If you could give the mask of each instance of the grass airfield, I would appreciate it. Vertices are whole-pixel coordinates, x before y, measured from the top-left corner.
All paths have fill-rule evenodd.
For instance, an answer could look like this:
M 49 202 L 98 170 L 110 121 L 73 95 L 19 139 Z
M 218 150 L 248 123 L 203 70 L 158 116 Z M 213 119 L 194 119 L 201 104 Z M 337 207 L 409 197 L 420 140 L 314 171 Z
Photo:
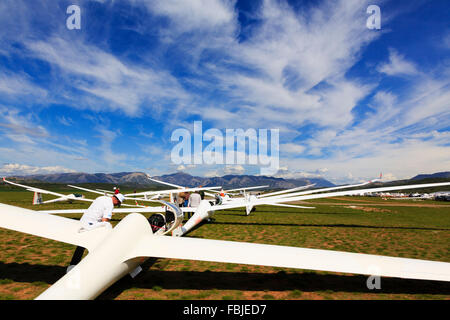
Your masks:
M 249 216 L 245 216 L 244 210 L 227 210 L 215 212 L 214 221 L 205 224 L 187 235 L 193 237 L 325 249 L 373 254 L 450 262 L 450 206 L 449 202 L 401 200 L 387 200 L 365 197 L 341 197 L 307 201 L 317 209 L 280 208 L 272 206 L 260 206 Z M 366 299 L 371 300 L 450 299 L 450 283 L 389 278 L 381 278 L 381 290 L 369 290 L 366 285 L 367 276 L 293 269 L 169 259 L 150 259 L 142 266 L 144 271 L 135 278 L 125 277 L 103 293 L 98 299 L 158 299 L 211 299 L 222 300 L 246 299 L 250 300 L 289 299 Z M 73 253 L 75 246 L 0 228 L 0 299 L 33 299 L 64 275 Z M 0 202 L 36 210 L 53 209 L 87 208 L 89 203 L 76 202 L 71 204 L 64 202 L 38 206 L 31 205 L 32 193 L 17 188 L 7 188 L 2 185 L 0 189 Z M 42 185 L 39 187 L 66 194 L 74 192 L 52 186 L 47 188 Z M 125 214 L 114 214 L 112 224 L 116 225 Z M 73 214 L 66 217 L 79 219 L 82 214 Z M 94 199 L 94 194 L 75 191 Z M 45 201 L 52 197 L 43 195 Z M 125 193 L 135 190 L 120 190 Z

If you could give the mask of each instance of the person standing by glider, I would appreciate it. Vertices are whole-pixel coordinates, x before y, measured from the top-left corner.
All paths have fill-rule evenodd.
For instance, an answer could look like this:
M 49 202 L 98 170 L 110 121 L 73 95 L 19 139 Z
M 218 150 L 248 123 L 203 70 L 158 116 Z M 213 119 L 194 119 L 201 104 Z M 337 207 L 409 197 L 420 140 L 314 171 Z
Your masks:
M 121 193 L 117 193 L 111 197 L 107 196 L 101 196 L 95 199 L 88 209 L 84 213 L 80 220 L 81 227 L 78 232 L 85 232 L 101 227 L 112 228 L 110 221 L 112 217 L 112 212 L 115 205 L 119 207 L 125 198 Z M 85 248 L 78 246 L 75 251 L 69 266 L 68 265 L 67 272 L 68 272 L 77 264 L 81 261 Z
M 120 193 L 116 193 L 113 197 L 105 196 L 101 196 L 97 198 L 93 202 L 83 215 L 80 220 L 81 224 L 81 228 L 78 232 L 88 231 L 100 227 L 104 226 L 112 228 L 109 222 L 112 216 L 112 212 L 115 205 L 119 207 L 124 200 L 124 196 Z
M 199 206 L 202 199 L 200 193 L 195 192 L 191 194 L 190 195 L 188 201 L 188 207 L 196 208 Z M 188 212 L 187 214 L 189 219 L 193 213 L 192 212 Z

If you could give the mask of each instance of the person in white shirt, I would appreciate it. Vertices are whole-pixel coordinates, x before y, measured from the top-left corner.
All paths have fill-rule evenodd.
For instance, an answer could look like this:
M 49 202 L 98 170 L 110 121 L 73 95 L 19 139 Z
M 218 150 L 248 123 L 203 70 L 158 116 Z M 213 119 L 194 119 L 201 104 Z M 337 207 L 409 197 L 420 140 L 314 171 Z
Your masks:
M 191 194 L 190 195 L 188 205 L 190 207 L 198 207 L 200 205 L 201 199 L 201 195 L 198 193 L 193 193 Z
M 188 207 L 191 207 L 196 208 L 199 206 L 202 199 L 201 200 L 201 195 L 198 193 L 191 193 L 189 197 Z M 188 219 L 191 217 L 192 213 L 190 212 L 188 212 Z
M 107 196 L 102 196 L 95 199 L 95 200 L 85 212 L 81 218 L 80 221 L 82 227 L 79 232 L 88 231 L 100 227 L 104 227 L 113 228 L 109 222 L 112 217 L 112 212 L 115 205 L 120 206 L 125 197 L 119 193 L 111 197 Z
M 112 217 L 112 213 L 114 206 L 120 206 L 123 201 L 125 197 L 120 193 L 118 193 L 111 197 L 107 196 L 101 196 L 95 199 L 90 206 L 83 215 L 80 220 L 81 227 L 79 230 L 80 233 L 92 230 L 101 227 L 112 228 L 110 221 Z M 67 272 L 68 272 L 77 264 L 81 261 L 85 248 L 78 246 L 75 251 L 69 266 L 68 265 Z

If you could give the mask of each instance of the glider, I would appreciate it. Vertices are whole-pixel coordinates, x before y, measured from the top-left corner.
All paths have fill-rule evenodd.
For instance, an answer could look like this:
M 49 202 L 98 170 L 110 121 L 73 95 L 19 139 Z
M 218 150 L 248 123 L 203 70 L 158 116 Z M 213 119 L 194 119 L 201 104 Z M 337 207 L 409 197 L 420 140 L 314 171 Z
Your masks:
M 326 250 L 217 240 L 159 236 L 153 233 L 150 225 L 145 217 L 138 213 L 129 214 L 112 229 L 100 228 L 85 232 L 78 232 L 80 226 L 79 221 L 58 216 L 41 214 L 34 211 L 0 203 L 0 227 L 79 246 L 87 248 L 89 252 L 85 258 L 65 275 L 36 298 L 55 300 L 60 299 L 69 300 L 94 299 L 115 282 L 127 274 L 132 273 L 149 257 L 180 259 L 256 265 L 316 270 L 334 272 L 415 279 L 445 281 L 450 281 L 450 263 L 442 262 Z
M 193 215 L 184 225 L 177 228 L 172 234 L 175 236 L 181 236 L 185 234 L 200 223 L 207 219 L 211 218 L 215 211 L 219 210 L 240 208 L 241 207 L 245 207 L 248 215 L 250 212 L 249 207 L 260 205 L 281 205 L 290 206 L 285 203 L 332 197 L 354 195 L 364 192 L 381 192 L 399 190 L 413 189 L 445 186 L 450 185 L 450 182 L 441 183 L 421 184 L 397 186 L 341 191 L 331 192 L 323 192 L 333 190 L 353 187 L 356 185 L 350 186 L 336 187 L 312 190 L 303 192 L 300 192 L 288 197 L 283 197 L 279 196 L 257 199 L 251 199 L 251 202 L 246 201 L 246 199 L 229 204 L 222 204 L 211 206 L 209 202 L 202 202 Z
M 146 198 L 142 199 L 143 198 L 137 200 L 141 200 L 148 199 L 147 196 L 152 196 L 151 199 L 159 198 L 164 195 L 169 195 L 172 203 L 172 195 L 174 194 L 186 192 L 193 192 L 205 190 L 216 189 L 221 189 L 221 187 L 211 187 L 203 188 L 205 187 L 189 188 L 169 183 L 164 182 L 151 178 L 149 174 L 146 174 L 147 178 L 151 181 L 171 186 L 176 188 L 177 189 L 173 189 L 154 191 L 149 191 L 136 193 L 126 194 L 124 195 L 130 197 L 140 196 L 144 196 Z
M 160 200 L 154 200 L 140 199 L 140 200 L 160 203 L 162 206 L 149 207 L 138 205 L 136 202 L 136 205 L 121 204 L 121 206 L 130 207 L 134 207 L 129 209 L 123 208 L 114 208 L 112 212 L 115 213 L 130 213 L 134 212 L 147 213 L 152 213 L 149 219 L 154 233 L 159 234 L 166 234 L 170 233 L 180 226 L 183 221 L 184 216 L 184 212 L 195 212 L 196 208 L 180 208 L 172 203 Z M 41 193 L 55 195 L 61 197 L 56 199 L 47 201 L 40 203 L 48 203 L 65 200 L 80 200 L 93 202 L 94 200 L 84 198 L 68 196 L 50 191 L 11 182 L 3 178 L 3 182 L 24 188 L 29 191 L 35 192 L 35 196 Z M 62 210 L 41 210 L 35 212 L 42 214 L 83 214 L 88 209 L 66 209 Z M 104 195 L 106 193 L 71 185 L 68 186 L 90 192 Z M 128 200 L 136 200 L 135 198 L 125 197 Z
M 39 188 L 32 187 L 8 181 L 4 176 L 2 180 L 6 183 L 20 187 L 24 188 L 29 191 L 34 192 L 33 203 L 34 204 L 43 204 L 69 200 L 69 201 L 76 200 L 84 201 L 89 202 L 93 202 L 93 200 L 84 198 L 84 196 L 75 194 L 72 194 L 66 195 L 50 191 Z M 57 196 L 58 198 L 50 200 L 44 201 L 42 201 L 42 194 L 47 194 Z
M 274 200 L 287 199 L 296 196 L 309 194 L 342 189 L 355 188 L 367 185 L 372 183 L 381 181 L 382 175 L 381 173 L 379 178 L 370 180 L 362 183 L 350 185 L 346 185 L 326 188 L 317 189 L 305 191 L 301 191 L 312 187 L 316 184 L 311 184 L 307 185 L 279 191 L 275 192 L 258 195 L 254 195 L 248 194 L 244 192 L 244 197 L 239 199 L 227 197 L 226 193 L 224 198 L 216 195 L 216 198 L 220 198 L 215 202 L 218 204 L 238 204 L 243 201 L 247 202 L 245 206 L 246 211 L 246 215 L 248 215 L 255 210 L 255 207 L 258 199 L 262 199 L 262 198 Z M 304 206 L 283 204 L 278 201 L 278 202 L 263 203 L 266 205 L 270 205 L 282 207 L 298 208 L 303 209 L 315 209 L 315 207 Z
M 263 186 L 258 186 L 239 188 L 235 189 L 225 190 L 222 189 L 217 193 L 222 194 L 229 194 L 233 195 L 233 193 L 231 192 L 258 189 L 269 187 L 268 185 L 261 185 Z M 178 188 L 179 189 L 185 189 L 186 187 L 166 182 L 154 179 L 150 175 L 146 174 L 148 179 L 154 182 L 167 185 Z M 216 192 L 218 191 L 214 189 L 219 189 L 216 187 L 205 187 L 200 189 L 210 191 Z M 213 197 L 214 199 L 215 195 L 216 194 L 213 194 L 205 192 L 205 194 L 207 194 Z
M 207 201 L 203 200 L 193 216 L 183 227 L 178 226 L 180 219 L 173 220 L 171 225 L 161 231 L 141 214 L 132 213 L 123 218 L 113 229 L 101 228 L 79 233 L 80 226 L 79 221 L 59 216 L 44 214 L 34 211 L 0 203 L 0 227 L 30 234 L 87 248 L 89 253 L 84 259 L 54 284 L 40 295 L 36 299 L 93 299 L 115 282 L 128 273 L 133 274 L 148 257 L 169 258 L 282 267 L 381 276 L 428 280 L 450 281 L 450 263 L 424 260 L 381 256 L 328 250 L 291 247 L 216 240 L 162 236 L 172 231 L 181 230 L 180 237 L 186 233 L 189 221 L 194 221 L 190 229 L 217 210 L 240 207 L 238 204 L 219 205 L 213 206 Z M 257 199 L 256 205 L 278 202 L 287 202 L 355 194 L 362 190 L 344 191 L 295 196 L 284 199 Z M 450 182 L 366 189 L 374 192 L 432 187 L 447 186 Z M 175 217 L 182 217 L 181 209 L 172 204 L 166 203 L 175 213 Z M 151 208 L 135 208 L 126 210 L 147 210 Z
M 142 213 L 154 213 L 148 218 L 154 232 L 158 234 L 168 234 L 181 225 L 184 217 L 184 212 L 193 212 L 196 208 L 187 208 L 184 211 L 179 208 L 175 204 L 160 200 L 146 200 L 148 201 L 157 202 L 163 205 L 162 206 L 152 207 L 148 207 L 136 205 L 138 207 L 132 206 L 134 205 L 121 204 L 121 206 L 126 206 L 133 207 L 132 209 L 114 208 L 112 212 L 115 213 L 129 213 L 138 211 Z M 60 196 L 60 198 L 43 202 L 41 203 L 48 203 L 63 200 L 73 199 L 72 197 L 42 189 L 28 186 L 11 182 L 3 178 L 4 182 L 21 187 L 33 192 L 41 194 L 42 193 Z M 44 214 L 70 214 L 83 213 L 88 209 L 70 209 L 66 210 L 46 210 L 36 211 L 37 213 Z M 68 186 L 90 192 L 104 194 L 104 193 L 89 189 L 71 185 Z M 83 198 L 76 198 L 76 200 L 82 200 L 92 202 L 95 200 L 87 199 Z M 135 198 L 125 197 L 125 199 L 132 200 Z
M 314 186 L 314 184 L 283 190 L 275 192 L 258 195 L 245 195 L 243 199 L 233 199 L 236 200 L 244 200 L 246 203 L 245 207 L 247 216 L 253 211 L 259 200 L 263 199 L 270 200 L 279 200 L 284 199 L 289 200 L 291 197 L 309 194 L 341 189 L 352 188 L 363 186 L 371 183 L 376 180 L 372 180 L 370 181 L 358 184 L 333 187 L 310 190 L 304 191 L 300 191 Z M 315 207 L 282 204 L 283 201 L 271 201 L 263 204 L 267 205 L 271 205 L 283 207 L 288 207 L 304 209 L 315 209 Z M 219 200 L 219 204 L 230 204 L 234 203 L 238 204 L 239 201 L 220 202 Z
M 366 192 L 381 192 L 408 189 L 422 188 L 448 185 L 450 183 L 410 185 L 352 190 L 347 191 L 329 192 L 340 189 L 353 188 L 369 184 L 375 180 L 370 181 L 358 184 L 334 187 L 318 189 L 260 198 L 253 196 L 244 198 L 234 199 L 234 201 L 226 203 L 221 203 L 221 197 L 217 197 L 218 201 L 214 204 L 206 200 L 202 200 L 198 207 L 185 207 L 177 208 L 184 213 L 188 212 L 193 214 L 184 225 L 179 224 L 175 227 L 170 228 L 171 235 L 179 237 L 186 234 L 201 223 L 210 219 L 214 215 L 215 211 L 227 209 L 246 208 L 246 214 L 249 215 L 253 207 L 259 205 L 268 205 L 308 209 L 314 209 L 314 207 L 307 207 L 289 204 L 287 203 L 320 198 L 351 195 L 355 195 Z M 112 213 L 160 213 L 160 224 L 163 225 L 168 221 L 170 222 L 174 213 L 172 209 L 168 206 L 152 207 L 123 209 L 114 209 Z M 68 210 L 45 210 L 37 212 L 51 214 L 63 214 L 84 213 L 84 209 L 70 209 Z M 153 201 L 165 203 L 164 201 L 152 200 Z M 169 213 L 168 219 L 165 217 Z M 166 226 L 165 230 L 169 230 Z
M 3 182 L 20 187 L 24 188 L 29 191 L 34 192 L 33 201 L 33 205 L 40 204 L 45 204 L 62 201 L 67 201 L 71 202 L 74 200 L 78 200 L 88 202 L 92 202 L 95 200 L 85 198 L 84 195 L 78 194 L 72 194 L 66 195 L 39 188 L 33 187 L 12 182 L 7 180 L 3 176 Z M 59 197 L 59 198 L 49 200 L 45 201 L 42 201 L 42 194 L 48 194 L 53 195 Z M 101 194 L 104 195 L 106 194 L 102 192 L 97 192 L 93 190 L 75 186 L 69 185 L 68 186 L 82 190 Z M 136 205 L 122 204 L 120 206 L 131 207 L 144 207 L 137 204 Z M 126 200 L 136 200 L 133 198 L 125 197 Z M 112 192 L 110 196 L 113 196 Z
M 249 204 L 246 207 L 247 216 L 254 208 L 250 203 L 252 201 L 257 198 L 256 196 L 246 193 L 247 190 L 251 190 L 265 188 L 270 186 L 267 185 L 258 186 L 248 187 L 226 190 L 221 189 L 220 191 L 214 194 L 209 192 L 205 192 L 205 195 L 212 197 L 214 200 L 216 205 L 225 204 L 240 203 L 240 201 L 245 201 Z M 291 189 L 280 191 L 272 194 L 277 194 L 286 193 L 299 190 L 305 189 L 310 187 L 313 185 L 308 185 L 306 186 L 298 187 Z M 169 183 L 152 178 L 147 174 L 148 179 L 154 182 L 160 183 L 179 188 L 186 188 L 182 186 Z M 315 209 L 312 207 L 306 207 L 289 205 L 277 204 L 273 204 L 276 206 L 291 207 L 296 208 L 300 208 Z M 216 192 L 216 190 L 211 190 L 215 188 L 205 187 L 204 190 Z M 232 195 L 242 195 L 242 197 L 236 198 L 229 197 Z M 236 191 L 239 191 L 239 194 L 232 194 Z

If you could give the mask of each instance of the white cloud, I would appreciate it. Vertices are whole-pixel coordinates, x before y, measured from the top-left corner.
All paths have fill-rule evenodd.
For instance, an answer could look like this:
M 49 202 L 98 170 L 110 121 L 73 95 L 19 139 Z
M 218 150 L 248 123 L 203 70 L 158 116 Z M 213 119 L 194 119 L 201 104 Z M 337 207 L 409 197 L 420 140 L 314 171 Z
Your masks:
M 329 170 L 320 174 L 325 178 L 337 184 L 363 181 L 367 181 L 378 177 L 379 173 L 383 171 L 384 181 L 390 180 L 391 178 L 404 179 L 410 178 L 420 172 L 426 171 L 430 173 L 442 171 L 450 167 L 450 149 L 448 145 L 448 133 L 416 137 L 399 142 L 395 142 L 395 137 L 389 138 L 384 141 L 382 137 L 356 140 L 356 143 L 330 155 L 325 158 L 316 159 L 300 158 L 285 158 L 280 161 L 283 167 L 288 167 L 290 172 L 304 172 L 313 173 L 317 172 L 317 168 L 325 167 Z M 344 173 L 352 173 L 351 177 Z M 392 173 L 392 177 L 384 173 Z
M 255 30 L 252 37 L 247 41 L 236 47 L 236 53 L 247 63 L 254 66 L 266 76 L 264 80 L 268 83 L 273 82 L 283 85 L 289 80 L 297 82 L 302 91 L 307 90 L 328 78 L 341 74 L 357 61 L 358 53 L 363 45 L 378 36 L 360 27 L 364 24 L 365 17 L 362 13 L 366 6 L 364 1 L 341 1 L 334 3 L 332 9 L 326 1 L 318 7 L 304 12 L 295 13 L 293 9 L 284 2 L 265 0 L 260 15 L 262 22 L 260 27 Z M 285 76 L 287 71 L 290 77 Z
M 289 179 L 298 179 L 319 178 L 323 178 L 322 174 L 328 171 L 329 170 L 325 168 L 321 169 L 318 169 L 312 172 L 292 170 L 285 166 L 286 167 L 281 167 L 278 171 L 274 176 L 278 178 Z
M 223 175 L 217 170 L 209 170 L 204 173 L 204 177 L 215 177 Z
M 75 88 L 91 94 L 95 98 L 109 102 L 109 104 L 100 103 L 96 100 L 83 99 L 84 104 L 80 105 L 80 101 L 73 101 L 74 107 L 89 108 L 96 110 L 120 110 L 129 115 L 138 115 L 142 113 L 144 108 L 150 108 L 155 112 L 163 102 L 186 100 L 190 97 L 179 84 L 177 80 L 167 72 L 163 70 L 154 70 L 150 68 L 125 63 L 115 56 L 96 47 L 79 41 L 68 41 L 62 38 L 54 36 L 47 41 L 29 41 L 24 44 L 37 57 L 47 62 L 54 68 L 58 68 L 59 76 L 65 78 L 65 83 Z
M 95 129 L 101 134 L 97 137 L 100 139 L 100 144 L 97 149 L 101 152 L 101 158 L 103 162 L 104 166 L 106 170 L 112 170 L 114 171 L 123 166 L 123 162 L 127 159 L 127 155 L 123 153 L 120 153 L 116 150 L 119 149 L 115 147 L 114 142 L 119 133 L 115 131 L 110 130 L 103 126 L 101 126 Z
M 3 132 L 4 136 L 9 139 L 18 143 L 35 144 L 35 139 L 44 138 L 48 137 L 49 135 L 48 131 L 42 126 L 36 124 L 36 119 L 33 113 L 29 112 L 22 115 L 20 111 L 13 107 L 9 107 L 0 105 L 0 132 Z
M 0 175 L 24 175 L 41 174 L 64 173 L 71 173 L 76 171 L 71 169 L 65 168 L 61 166 L 49 166 L 41 167 L 15 163 L 10 163 L 8 164 L 4 164 L 0 169 Z
M 241 165 L 228 165 L 224 167 L 223 172 L 226 175 L 239 175 L 244 173 L 245 172 L 245 168 Z
M 379 72 L 384 73 L 391 76 L 406 75 L 413 75 L 418 74 L 418 71 L 414 65 L 414 64 L 408 61 L 394 49 L 389 49 L 389 62 L 379 65 L 377 69 Z
M 194 173 L 198 175 L 206 177 L 215 177 L 229 175 L 241 175 L 246 173 L 246 169 L 244 166 L 240 165 L 213 165 L 215 166 L 202 165 L 199 169 L 201 170 Z
M 59 122 L 64 125 L 67 126 L 71 126 L 73 125 L 73 121 L 70 117 L 62 116 L 58 118 Z
M 300 154 L 304 152 L 305 151 L 305 147 L 301 145 L 293 143 L 285 143 L 280 145 L 280 151 L 289 153 Z
M 172 22 L 180 32 L 188 32 L 195 29 L 208 30 L 219 27 L 225 24 L 229 24 L 234 18 L 234 5 L 235 1 L 217 0 L 202 0 L 180 1 L 173 0 L 157 1 L 142 1 L 138 0 L 146 5 L 149 10 L 156 14 L 170 17 Z
M 0 92 L 4 95 L 12 97 L 24 97 L 29 96 L 35 99 L 39 99 L 47 97 L 47 91 L 36 85 L 32 83 L 30 77 L 24 74 L 14 74 L 3 72 L 0 75 Z
M 367 1 L 345 1 L 333 2 L 332 9 L 327 1 L 316 7 L 297 12 L 284 1 L 265 0 L 255 16 L 259 21 L 244 41 L 238 41 L 236 36 L 219 40 L 207 36 L 208 42 L 199 44 L 193 40 L 186 46 L 186 55 L 199 55 L 198 50 L 216 53 L 223 58 L 200 64 L 193 64 L 192 69 L 199 77 L 196 82 L 201 89 L 219 91 L 230 98 L 219 108 L 198 104 L 193 108 L 186 110 L 191 114 L 201 115 L 215 124 L 232 123 L 236 126 L 244 127 L 265 128 L 269 125 L 273 128 L 280 128 L 283 133 L 292 132 L 294 128 L 309 122 L 322 126 L 344 127 L 353 120 L 352 110 L 362 98 L 368 95 L 373 87 L 345 77 L 345 73 L 357 62 L 365 45 L 378 37 L 380 33 L 370 32 L 365 28 L 365 12 Z M 238 20 L 230 18 L 227 30 L 239 30 Z

